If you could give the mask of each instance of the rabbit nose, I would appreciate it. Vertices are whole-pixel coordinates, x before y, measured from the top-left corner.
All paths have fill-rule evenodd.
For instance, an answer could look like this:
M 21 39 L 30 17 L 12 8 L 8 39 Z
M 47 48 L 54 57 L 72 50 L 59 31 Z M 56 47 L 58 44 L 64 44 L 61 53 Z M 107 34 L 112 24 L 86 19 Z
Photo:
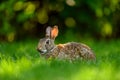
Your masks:
M 40 48 L 36 48 L 38 52 L 39 51 L 42 50 Z

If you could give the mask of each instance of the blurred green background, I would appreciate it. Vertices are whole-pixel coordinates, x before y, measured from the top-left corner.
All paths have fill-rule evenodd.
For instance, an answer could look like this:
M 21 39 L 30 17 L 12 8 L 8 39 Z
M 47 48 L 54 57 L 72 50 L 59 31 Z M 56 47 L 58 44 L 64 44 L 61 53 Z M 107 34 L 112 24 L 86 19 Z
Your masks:
M 7 41 L 12 42 L 18 40 L 22 40 L 28 38 L 39 38 L 45 34 L 45 28 L 50 25 L 50 26 L 57 25 L 59 26 L 60 33 L 59 34 L 59 38 L 64 37 L 64 39 L 69 39 L 67 40 L 73 39 L 73 41 L 76 36 L 78 41 L 79 38 L 79 40 L 83 38 L 89 38 L 91 37 L 98 40 L 101 39 L 108 39 L 119 38 L 120 36 L 120 26 L 119 28 L 120 22 L 120 0 L 1 0 L 0 3 L 0 40 L 3 41 Z

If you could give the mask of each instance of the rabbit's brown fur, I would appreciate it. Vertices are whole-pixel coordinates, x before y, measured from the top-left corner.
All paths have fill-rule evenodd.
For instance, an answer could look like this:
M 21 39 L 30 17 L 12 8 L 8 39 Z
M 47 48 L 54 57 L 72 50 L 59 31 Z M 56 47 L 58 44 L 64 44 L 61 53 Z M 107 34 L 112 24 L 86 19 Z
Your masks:
M 63 59 L 75 60 L 76 59 L 87 59 L 85 60 L 95 59 L 95 56 L 90 48 L 84 44 L 80 43 L 72 42 L 65 44 L 60 44 L 55 47 L 57 48 L 55 48 L 46 55 L 45 54 L 46 58 L 50 58 L 50 57 L 54 58 Z
M 47 59 L 50 58 L 65 59 L 72 60 L 80 59 L 91 60 L 89 59 L 95 60 L 96 57 L 95 56 L 92 50 L 86 45 L 81 43 L 71 42 L 65 44 L 61 44 L 55 45 L 54 42 L 55 37 L 58 35 L 58 29 L 56 25 L 54 28 L 48 27 L 46 30 L 46 36 L 47 34 L 46 38 L 40 40 L 40 41 L 38 45 L 38 49 L 37 47 L 38 51 L 40 51 L 40 52 L 45 54 L 41 54 L 41 55 L 46 57 Z M 47 42 L 49 39 L 49 44 L 47 44 Z M 49 49 L 47 48 L 48 46 L 49 48 Z

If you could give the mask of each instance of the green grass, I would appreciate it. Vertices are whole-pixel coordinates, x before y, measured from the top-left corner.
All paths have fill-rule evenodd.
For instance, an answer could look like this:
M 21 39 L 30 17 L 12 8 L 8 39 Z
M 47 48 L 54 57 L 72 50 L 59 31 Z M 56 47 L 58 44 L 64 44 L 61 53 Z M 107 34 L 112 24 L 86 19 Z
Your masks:
M 120 80 L 120 42 L 119 40 L 105 41 L 98 41 L 86 40 L 82 42 L 85 43 L 89 45 L 93 49 L 96 54 L 96 62 L 86 61 L 77 61 L 73 63 L 70 63 L 66 61 L 59 61 L 55 60 L 51 61 L 48 61 L 44 59 L 39 57 L 39 53 L 36 51 L 36 47 L 37 43 L 38 42 L 30 40 L 32 41 L 28 41 L 9 43 L 0 43 L 0 80 Z

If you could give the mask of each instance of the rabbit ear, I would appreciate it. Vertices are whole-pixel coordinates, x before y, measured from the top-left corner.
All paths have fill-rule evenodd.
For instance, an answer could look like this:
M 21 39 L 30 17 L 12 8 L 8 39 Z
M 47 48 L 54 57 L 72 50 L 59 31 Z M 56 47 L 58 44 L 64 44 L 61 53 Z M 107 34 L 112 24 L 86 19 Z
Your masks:
M 46 29 L 46 37 L 50 37 L 51 31 L 51 27 L 49 25 Z
M 52 28 L 51 33 L 51 38 L 54 39 L 57 37 L 58 33 L 58 26 L 56 25 Z

